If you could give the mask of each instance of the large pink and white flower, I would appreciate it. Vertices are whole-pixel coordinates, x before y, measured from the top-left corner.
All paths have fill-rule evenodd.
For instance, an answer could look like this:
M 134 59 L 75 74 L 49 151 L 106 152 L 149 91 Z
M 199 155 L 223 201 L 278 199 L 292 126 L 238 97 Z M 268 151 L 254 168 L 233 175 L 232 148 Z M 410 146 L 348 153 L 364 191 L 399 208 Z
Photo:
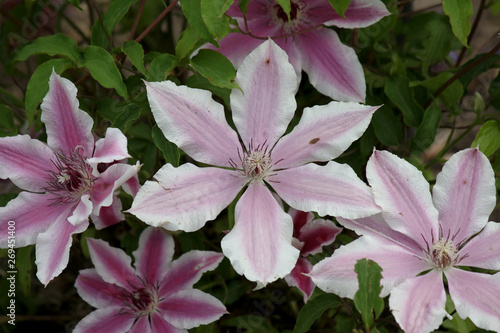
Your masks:
M 212 99 L 210 92 L 177 85 L 170 81 L 146 83 L 149 102 L 157 124 L 167 138 L 198 162 L 218 166 L 201 168 L 189 163 L 176 168 L 168 163 L 155 174 L 155 181 L 146 182 L 135 198 L 130 212 L 148 224 L 174 230 L 194 231 L 199 229 L 209 220 L 215 219 L 220 212 L 231 203 L 242 189 L 247 186 L 235 206 L 235 227 L 222 239 L 222 249 L 238 273 L 264 285 L 288 274 L 295 265 L 299 252 L 292 244 L 293 223 L 291 217 L 284 212 L 268 187 L 272 187 L 283 200 L 296 209 L 352 218 L 359 218 L 377 213 L 381 210 L 373 201 L 371 190 L 355 174 L 349 166 L 330 161 L 341 153 L 364 132 L 376 108 L 355 103 L 332 102 L 328 105 L 305 108 L 300 123 L 287 135 L 282 137 L 295 112 L 296 104 L 294 97 L 296 76 L 292 66 L 288 63 L 286 53 L 269 40 L 253 51 L 242 64 L 235 79 L 244 92 L 234 88 L 231 98 L 233 120 L 243 143 L 239 142 L 238 135 L 226 122 L 223 106 Z M 330 162 L 322 166 L 310 162 Z
M 75 283 L 79 295 L 88 303 L 97 308 L 78 323 L 74 330 L 75 333 L 90 333 L 97 332 L 120 333 L 124 332 L 135 333 L 188 333 L 187 329 L 210 323 L 218 319 L 227 312 L 225 306 L 216 298 L 197 289 L 193 289 L 193 285 L 199 280 L 204 272 L 215 269 L 223 258 L 222 253 L 193 250 L 172 261 L 174 253 L 174 239 L 162 229 L 149 227 L 140 236 L 138 249 L 133 253 L 135 270 L 131 265 L 131 259 L 123 250 L 111 247 L 108 243 L 101 240 L 89 238 L 88 242 L 90 255 L 95 268 L 82 270 Z
M 477 149 L 466 149 L 455 154 L 444 166 L 442 171 L 437 177 L 431 198 L 428 184 L 421 173 L 414 166 L 390 153 L 376 150 L 367 164 L 367 176 L 374 192 L 375 200 L 382 208 L 382 213 L 371 217 L 355 220 L 337 219 L 340 223 L 364 236 L 337 250 L 332 256 L 315 265 L 310 275 L 315 283 L 324 291 L 333 292 L 343 297 L 353 298 L 358 288 L 354 265 L 358 259 L 367 258 L 376 261 L 382 268 L 382 298 L 390 293 L 389 304 L 397 323 L 407 332 L 429 332 L 439 327 L 446 313 L 445 309 L 446 295 L 443 279 L 444 274 L 451 299 L 459 316 L 463 318 L 469 317 L 478 327 L 500 332 L 500 273 L 492 275 L 464 269 L 459 266 L 467 266 L 496 271 L 500 270 L 500 223 L 488 222 L 488 217 L 495 206 L 495 185 L 493 171 L 487 158 Z
M 247 26 L 245 26 L 243 15 L 236 1 L 226 13 L 237 20 L 239 26 L 242 31 L 248 31 L 254 36 L 238 33 L 231 33 L 220 41 L 220 49 L 209 47 L 219 51 L 231 60 L 237 68 L 249 53 L 269 37 L 287 52 L 300 80 L 300 74 L 302 70 L 306 72 L 312 85 L 320 92 L 336 100 L 345 101 L 364 102 L 366 94 L 365 79 L 361 65 L 354 50 L 341 42 L 336 32 L 327 26 L 333 26 L 352 29 L 366 27 L 375 23 L 385 16 L 390 14 L 383 3 L 379 0 L 352 0 L 345 13 L 346 18 L 340 17 L 334 10 L 328 0 L 291 0 L 290 21 L 278 3 L 274 0 L 254 0 L 249 3 L 246 15 Z
M 45 126 L 47 134 L 47 144 L 26 135 L 0 138 L 0 178 L 5 179 L 9 178 L 16 185 L 26 191 L 21 193 L 5 207 L 0 207 L 0 248 L 7 248 L 8 224 L 10 220 L 15 222 L 16 247 L 22 247 L 36 243 L 36 251 L 37 277 L 45 286 L 67 266 L 73 234 L 83 232 L 89 225 L 88 219 L 89 215 L 98 229 L 114 224 L 122 220 L 121 203 L 117 198 L 115 192 L 122 184 L 128 192 L 135 194 L 140 186 L 135 176 L 140 167 L 118 162 L 128 159 L 126 138 L 118 129 L 108 128 L 105 137 L 95 142 L 92 133 L 93 120 L 87 113 L 79 109 L 76 87 L 69 81 L 52 72 L 49 83 L 49 92 L 45 97 L 41 106 L 42 112 L 41 119 Z

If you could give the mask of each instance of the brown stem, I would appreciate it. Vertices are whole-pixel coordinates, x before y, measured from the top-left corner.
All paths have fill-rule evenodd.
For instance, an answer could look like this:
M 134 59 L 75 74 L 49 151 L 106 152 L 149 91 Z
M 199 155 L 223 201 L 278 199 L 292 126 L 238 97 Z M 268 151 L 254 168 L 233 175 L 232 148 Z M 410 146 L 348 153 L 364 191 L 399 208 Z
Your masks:
M 470 46 L 470 43 L 479 23 L 481 17 L 486 3 L 486 0 L 481 0 L 480 6 L 469 35 L 468 38 L 467 42 Z M 455 67 L 459 67 L 467 49 L 467 47 L 463 46 L 460 53 L 458 58 L 455 64 Z
M 147 28 L 135 39 L 136 42 L 140 42 L 159 22 L 168 14 L 173 7 L 177 4 L 178 0 L 174 0 Z
M 139 7 L 138 12 L 134 21 L 131 31 L 130 35 L 130 39 L 133 39 L 134 36 L 140 19 L 145 5 L 146 0 L 141 0 L 140 6 Z

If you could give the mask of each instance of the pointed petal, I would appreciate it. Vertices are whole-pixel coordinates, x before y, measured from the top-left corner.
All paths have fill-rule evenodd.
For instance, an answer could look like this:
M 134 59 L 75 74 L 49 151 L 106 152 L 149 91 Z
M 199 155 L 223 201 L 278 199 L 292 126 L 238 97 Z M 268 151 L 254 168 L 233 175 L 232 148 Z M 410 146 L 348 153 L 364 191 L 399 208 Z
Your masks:
M 288 57 L 285 52 L 276 45 L 272 40 L 268 40 L 255 49 L 244 61 L 238 70 L 235 80 L 244 92 L 234 88 L 231 94 L 231 105 L 234 123 L 247 149 L 267 144 L 271 146 L 282 136 L 294 114 L 296 109 L 295 94 L 297 87 L 297 81 L 295 71 L 288 61 Z
M 121 249 L 112 247 L 106 242 L 102 240 L 90 238 L 87 238 L 88 246 L 91 259 L 97 272 L 106 283 L 115 284 L 132 292 L 134 286 L 140 285 L 140 281 L 136 275 L 131 265 L 131 258 Z
M 127 193 L 134 197 L 136 196 L 141 187 L 140 183 L 139 182 L 137 174 L 136 174 L 125 182 L 126 183 L 122 184 L 122 189 Z M 141 166 L 138 161 L 136 165 Z
M 160 228 L 149 227 L 142 232 L 139 241 L 139 246 L 137 250 L 132 253 L 135 259 L 134 264 L 136 268 L 136 272 L 146 281 L 150 281 L 154 283 L 162 280 L 170 268 L 172 259 L 174 254 L 174 241 L 171 235 L 168 234 Z
M 466 271 L 458 269 L 452 268 L 445 272 L 448 282 L 449 292 L 455 306 L 457 312 L 462 319 L 469 317 L 476 326 L 488 330 L 500 332 L 500 300 L 498 296 L 500 293 L 500 273 L 492 275 Z
M 289 274 L 295 265 L 300 252 L 292 244 L 293 223 L 290 215 L 286 214 L 263 183 L 251 183 L 248 188 L 243 194 L 236 205 L 235 212 L 235 226 L 222 240 L 221 246 L 224 253 L 238 273 L 245 276 L 248 280 L 261 282 L 265 285 Z
M 135 199 L 129 212 L 148 224 L 155 226 L 161 226 L 169 230 L 175 230 L 194 231 L 200 229 L 207 221 L 215 219 L 220 212 L 230 204 L 247 181 L 231 170 L 212 168 L 199 168 L 189 163 L 176 168 L 169 164 L 162 167 L 154 176 L 157 181 L 147 181 L 142 187 Z
M 224 257 L 223 254 L 217 252 L 192 250 L 182 255 L 177 259 L 173 261 L 160 286 L 159 296 L 165 297 L 180 290 L 192 288 L 195 283 L 199 280 L 204 272 L 213 270 L 217 267 Z
M 306 212 L 298 210 L 295 209 L 291 207 L 288 211 L 288 214 L 292 217 L 294 228 L 293 236 L 297 238 L 300 236 L 300 231 L 305 224 L 311 222 L 314 218 L 314 214 L 311 212 Z M 274 198 L 279 198 L 276 194 Z M 279 199 L 278 203 L 281 203 L 281 199 Z
M 12 137 L 6 137 L 0 138 L 0 178 L 5 179 L 10 179 L 14 184 L 22 189 L 35 192 L 45 192 L 44 188 L 47 187 L 47 178 L 51 171 L 57 171 L 54 165 L 51 161 L 55 161 L 56 157 L 51 149 L 45 144 L 40 141 L 31 138 L 27 135 L 20 135 Z
M 426 240 L 439 239 L 438 224 L 438 213 L 432 202 L 428 184 L 421 172 L 408 162 L 386 151 L 374 151 L 367 165 L 367 177 L 372 187 L 376 202 L 382 209 L 382 217 L 392 229 L 403 233 L 417 241 L 423 249 L 427 246 Z
M 189 332 L 185 329 L 177 328 L 171 325 L 167 322 L 165 320 L 159 313 L 155 312 L 154 312 L 150 315 L 151 321 L 151 326 L 152 332 L 173 333 L 187 333 Z
M 92 306 L 98 308 L 113 307 L 123 307 L 123 301 L 120 297 L 120 294 L 127 290 L 116 285 L 107 283 L 100 277 L 95 269 L 85 269 L 80 271 L 78 278 L 76 279 L 75 286 L 81 298 Z
M 101 207 L 100 212 L 99 210 L 99 215 L 95 215 L 91 214 L 91 219 L 95 226 L 98 231 L 102 229 L 118 223 L 125 220 L 124 214 L 122 212 L 122 204 L 115 191 L 112 204 L 109 206 Z
M 77 89 L 73 83 L 53 72 L 49 81 L 49 91 L 42 101 L 41 108 L 42 110 L 41 119 L 46 128 L 48 145 L 55 151 L 66 154 L 74 152 L 76 147 L 80 146 L 84 148 L 84 156 L 92 156 L 94 145 L 94 139 L 91 132 L 93 124 L 92 118 L 85 112 L 79 109 L 79 103 L 77 99 Z
M 39 234 L 36 243 L 36 258 L 35 262 L 37 266 L 37 276 L 41 283 L 46 286 L 52 279 L 60 274 L 68 264 L 70 248 L 73 240 L 72 235 L 86 230 L 89 224 L 88 222 L 83 222 L 76 226 L 73 225 L 67 221 L 67 214 L 63 214 L 44 232 Z
M 225 306 L 215 297 L 196 289 L 183 290 L 173 295 L 169 296 L 159 303 L 158 307 L 164 319 L 175 327 L 189 329 L 201 325 L 210 323 L 218 319 L 227 312 Z
M 268 180 L 274 189 L 283 200 L 295 209 L 317 212 L 321 216 L 327 215 L 340 216 L 347 218 L 358 218 L 379 213 L 380 209 L 373 200 L 373 196 L 370 188 L 358 178 L 350 166 L 331 161 L 323 167 L 312 163 L 302 166 L 279 171 Z
M 292 131 L 278 142 L 272 153 L 272 157 L 279 168 L 288 168 L 302 165 L 311 162 L 320 162 L 329 161 L 337 157 L 342 153 L 356 140 L 360 137 L 369 125 L 372 115 L 378 107 L 367 106 L 356 103 L 333 102 L 327 105 L 321 106 L 315 106 L 311 108 L 305 108 L 301 119 L 299 123 Z
M 467 243 L 464 246 L 459 252 L 465 256 L 459 263 L 461 265 L 477 267 L 485 269 L 500 270 L 500 223 L 493 222 L 489 222 L 481 232 Z
M 315 219 L 309 223 L 304 226 L 301 230 L 299 238 L 304 244 L 303 248 L 301 250 L 301 255 L 306 256 L 310 254 L 314 254 L 318 253 L 322 251 L 322 247 L 333 243 L 336 237 L 342 230 L 341 228 L 337 227 L 333 221 L 326 220 L 322 219 Z
M 354 50 L 341 42 L 336 32 L 330 29 L 318 29 L 296 36 L 296 41 L 298 44 L 298 48 L 302 49 L 302 68 L 308 74 L 310 82 L 319 92 L 339 101 L 364 102 L 366 95 L 366 85 L 362 67 Z
M 356 274 L 353 269 L 358 259 L 366 258 L 375 261 L 383 270 L 381 284 L 383 288 L 379 296 L 384 297 L 390 293 L 392 288 L 403 281 L 431 268 L 429 264 L 415 256 L 414 252 L 409 252 L 405 248 L 368 236 L 364 236 L 352 242 L 335 250 L 332 256 L 321 261 L 315 265 L 311 273 L 309 274 L 315 284 L 321 289 L 326 292 L 332 292 L 342 297 L 354 298 L 354 296 L 359 287 Z
M 119 161 L 130 157 L 127 150 L 127 139 L 123 133 L 119 129 L 115 128 L 108 128 L 106 132 L 105 137 L 98 140 L 95 145 L 95 150 L 92 158 L 87 159 L 87 163 L 91 165 L 93 169 L 92 173 L 95 177 L 99 176 L 99 172 L 96 164 L 103 163 L 110 163 L 114 161 Z
M 176 86 L 173 82 L 165 81 L 163 82 L 146 82 L 147 93 L 150 106 L 158 126 L 162 131 L 167 139 L 174 143 L 187 154 L 199 162 L 219 166 L 230 166 L 229 160 L 238 161 L 237 150 L 240 146 L 236 133 L 227 124 L 224 114 L 223 106 L 212 99 L 210 92 L 204 90 L 191 88 L 184 86 Z
M 8 231 L 9 221 L 14 221 L 15 225 L 16 247 L 22 247 L 36 243 L 38 234 L 44 232 L 59 218 L 66 219 L 71 210 L 71 206 L 61 205 L 53 205 L 53 196 L 49 194 L 40 194 L 25 192 L 21 192 L 16 198 L 12 200 L 4 207 L 0 207 L 0 248 L 7 248 Z
M 383 2 L 376 0 L 351 0 L 351 1 L 345 13 L 346 18 L 341 17 L 335 13 L 324 24 L 328 26 L 333 25 L 342 28 L 363 28 L 371 25 L 377 22 L 384 17 L 391 14 L 387 9 Z
M 99 309 L 92 312 L 81 320 L 74 329 L 72 333 L 93 333 L 97 332 L 118 333 L 128 332 L 134 323 L 135 317 L 120 313 L 121 307 L 110 307 L 108 308 Z
M 443 283 L 441 271 L 433 270 L 426 274 L 409 279 L 393 288 L 389 301 L 389 305 L 396 320 L 403 330 L 407 332 L 430 332 L 438 328 L 442 322 L 446 313 L 445 309 L 446 295 Z
M 309 274 L 313 267 L 311 263 L 305 258 L 299 258 L 294 269 L 292 270 L 290 274 L 285 277 L 286 282 L 290 287 L 294 286 L 298 288 L 302 293 L 304 297 L 304 303 L 306 303 L 314 291 L 315 285 L 311 278 L 305 274 Z
M 477 149 L 467 149 L 454 154 L 445 164 L 441 172 L 437 177 L 433 192 L 434 205 L 439 210 L 440 224 L 445 234 L 449 231 L 451 235 L 455 235 L 456 242 L 461 242 L 478 232 L 487 224 L 488 218 L 496 205 L 496 191 L 493 171 L 489 161 L 484 154 Z
M 72 213 L 68 218 L 68 222 L 75 226 L 83 222 L 88 222 L 88 218 L 92 211 L 92 202 L 90 201 L 90 197 L 87 193 L 81 197 L 79 202 L 76 207 L 72 212 Z

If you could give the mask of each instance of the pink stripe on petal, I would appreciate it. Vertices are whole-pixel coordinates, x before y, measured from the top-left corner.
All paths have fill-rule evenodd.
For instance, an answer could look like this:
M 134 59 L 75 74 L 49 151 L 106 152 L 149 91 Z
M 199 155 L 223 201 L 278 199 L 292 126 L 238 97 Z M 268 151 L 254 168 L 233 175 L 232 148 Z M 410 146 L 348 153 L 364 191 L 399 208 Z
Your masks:
M 336 226 L 334 222 L 328 220 L 320 219 L 315 219 L 309 223 L 304 226 L 301 230 L 300 237 L 299 235 L 298 239 L 305 244 L 301 250 L 301 256 L 306 256 L 310 254 L 314 254 L 318 253 L 322 251 L 322 247 L 333 243 L 336 237 L 342 230 L 342 229 Z
M 110 306 L 119 307 L 123 307 L 123 300 L 119 297 L 126 290 L 114 284 L 110 284 L 104 281 L 99 275 L 95 269 L 86 269 L 80 271 L 75 283 L 76 288 L 80 297 L 94 307 L 99 308 L 112 307 Z
M 95 150 L 92 158 L 87 159 L 87 163 L 91 165 L 93 169 L 93 176 L 99 176 L 99 172 L 97 169 L 97 163 L 110 163 L 115 161 L 119 161 L 130 157 L 127 150 L 127 139 L 123 133 L 119 129 L 115 128 L 108 128 L 105 137 L 98 140 L 95 145 Z
M 97 239 L 87 238 L 88 246 L 91 259 L 98 274 L 102 277 L 104 281 L 111 284 L 115 284 L 130 291 L 134 290 L 133 286 L 137 286 L 142 285 L 131 265 L 131 259 L 122 249 L 111 247 L 107 242 Z
M 292 217 L 294 228 L 293 236 L 297 238 L 300 236 L 300 231 L 305 224 L 311 222 L 314 218 L 314 214 L 311 212 L 306 212 L 297 210 L 293 208 L 288 209 L 288 214 Z M 281 202 L 281 199 L 278 201 Z
M 135 318 L 124 314 L 120 314 L 121 307 L 111 307 L 107 308 L 99 309 L 92 312 L 81 320 L 74 329 L 72 333 L 94 333 L 98 332 L 115 333 L 119 333 L 128 332 L 134 323 Z
M 468 242 L 460 249 L 459 254 L 464 257 L 460 262 L 459 265 L 478 267 L 485 269 L 500 270 L 500 223 L 493 222 L 489 222 L 482 231 Z
M 171 333 L 187 333 L 189 332 L 185 329 L 177 328 L 169 324 L 159 313 L 155 312 L 153 312 L 150 316 L 152 331 L 152 332 Z
M 45 187 L 47 187 L 47 178 L 50 174 L 50 171 L 55 171 L 57 170 L 52 161 L 56 161 L 56 157 L 51 149 L 45 144 L 40 141 L 31 138 L 27 135 L 19 135 L 12 137 L 6 137 L 0 138 L 0 178 L 5 179 L 11 179 L 14 184 L 22 189 L 35 192 L 45 192 Z
M 297 88 L 297 80 L 294 68 L 287 62 L 288 58 L 285 52 L 276 45 L 272 40 L 268 40 L 247 56 L 238 70 L 235 81 L 243 90 L 233 89 L 231 96 L 231 106 L 234 123 L 247 149 L 261 145 L 267 145 L 272 146 L 284 133 L 295 112 L 296 107 L 295 96 Z
M 192 250 L 182 255 L 171 264 L 167 272 L 160 285 L 159 296 L 165 297 L 180 290 L 192 288 L 195 283 L 199 280 L 204 272 L 213 270 L 217 267 L 224 257 L 223 254 L 217 252 Z
M 190 163 L 186 163 L 176 168 L 169 164 L 162 167 L 153 177 L 158 181 L 147 181 L 136 196 L 131 208 L 128 212 L 132 213 L 147 224 L 155 226 L 161 226 L 169 230 L 175 230 L 194 231 L 200 229 L 207 221 L 215 219 L 221 211 L 230 204 L 247 181 L 237 173 L 230 170 L 215 168 L 199 168 Z
M 84 156 L 88 157 L 92 156 L 94 148 L 94 138 L 91 132 L 93 125 L 93 120 L 87 113 L 79 109 L 79 103 L 77 99 L 77 89 L 73 83 L 53 72 L 49 81 L 49 91 L 42 101 L 41 108 L 42 110 L 41 119 L 46 128 L 48 145 L 57 152 L 66 154 L 74 152 L 76 147 L 81 146 L 84 148 Z
M 225 306 L 215 297 L 196 289 L 190 290 L 183 290 L 173 295 L 167 297 L 157 305 L 164 319 L 175 327 L 189 329 L 201 325 L 210 323 L 218 319 L 227 312 Z
M 37 276 L 41 283 L 46 286 L 52 279 L 60 274 L 68 264 L 70 248 L 73 240 L 72 235 L 78 233 L 85 231 L 90 223 L 85 221 L 75 226 L 71 224 L 67 221 L 67 214 L 64 213 L 52 224 L 50 228 L 38 235 L 36 246 L 36 258 L 35 262 L 37 266 Z
M 277 162 L 277 167 L 282 168 L 286 168 L 298 166 L 311 162 L 319 162 L 328 161 L 339 156 L 342 153 L 356 140 L 361 136 L 368 126 L 373 113 L 378 107 L 367 106 L 356 103 L 352 103 L 330 102 L 328 105 L 305 108 L 301 119 L 298 125 L 278 142 L 272 153 L 273 160 Z
M 465 271 L 453 268 L 444 272 L 448 280 L 449 292 L 455 306 L 457 312 L 462 319 L 469 317 L 476 326 L 488 330 L 500 332 L 500 273 L 492 275 Z
M 330 161 L 326 166 L 320 166 L 312 163 L 297 167 L 279 171 L 268 179 L 268 181 L 281 198 L 292 207 L 304 211 L 315 211 L 321 216 L 327 215 L 340 216 L 347 218 L 358 218 L 378 213 L 381 209 L 375 204 L 370 188 L 358 178 L 350 166 Z
M 389 301 L 389 305 L 396 320 L 403 330 L 410 333 L 415 332 L 430 332 L 438 328 L 442 322 L 446 313 L 445 309 L 446 297 L 442 276 L 442 272 L 437 270 L 432 270 L 429 273 L 409 279 L 393 288 Z
M 122 204 L 116 193 L 114 195 L 113 202 L 110 206 L 102 207 L 101 208 L 98 215 L 91 215 L 91 219 L 95 226 L 98 231 L 102 229 L 118 223 L 125 220 L 124 214 L 122 212 Z
M 148 281 L 154 284 L 162 280 L 167 272 L 169 271 L 174 253 L 174 241 L 171 235 L 167 234 L 164 230 L 160 228 L 149 227 L 142 232 L 139 241 L 139 246 L 137 250 L 132 253 L 135 259 L 135 265 L 137 274 L 141 276 L 144 281 Z
M 191 88 L 184 86 L 176 86 L 173 82 L 166 81 L 162 82 L 146 82 L 147 94 L 151 109 L 157 123 L 167 139 L 174 143 L 187 154 L 199 162 L 219 166 L 230 166 L 229 160 L 238 161 L 238 149 L 240 145 L 237 135 L 229 126 L 225 118 L 223 106 L 212 99 L 210 92 L 204 90 Z
M 315 285 L 312 280 L 309 276 L 303 275 L 310 273 L 313 267 L 307 259 L 303 258 L 299 258 L 294 269 L 292 270 L 290 274 L 285 277 L 286 282 L 290 287 L 294 286 L 298 288 L 302 293 L 304 297 L 304 303 L 306 303 L 314 291 Z
M 125 183 L 122 184 L 122 189 L 127 193 L 134 197 L 136 196 L 141 187 L 141 186 L 138 179 L 137 174 L 136 174 L 125 182 Z
M 149 316 L 143 315 L 136 320 L 134 324 L 131 328 L 127 333 L 154 333 L 157 331 L 153 331 L 149 320 Z
M 236 205 L 235 212 L 235 226 L 222 240 L 221 246 L 224 253 L 230 260 L 235 270 L 249 280 L 259 282 L 265 285 L 289 274 L 295 265 L 300 252 L 292 244 L 293 223 L 290 215 L 286 214 L 263 183 L 251 183 L 248 188 L 243 194 Z
M 490 215 L 496 205 L 496 191 L 493 171 L 489 161 L 484 154 L 477 149 L 467 149 L 454 154 L 445 164 L 441 172 L 437 177 L 433 192 L 434 205 L 439 210 L 440 223 L 444 233 L 450 232 L 452 236 L 456 235 L 455 242 L 461 242 L 481 230 L 486 224 Z
M 424 249 L 432 239 L 439 240 L 438 212 L 433 205 L 428 183 L 420 171 L 408 162 L 386 151 L 374 151 L 367 165 L 367 177 L 372 187 L 376 202 L 382 209 L 382 216 L 390 227 L 414 239 Z
M 387 9 L 383 2 L 376 0 L 351 0 L 351 1 L 344 15 L 345 15 L 347 19 L 341 17 L 336 13 L 331 16 L 335 17 L 330 19 L 324 23 L 326 26 L 332 25 L 343 28 L 361 28 L 369 26 L 377 22 L 384 17 L 391 14 Z

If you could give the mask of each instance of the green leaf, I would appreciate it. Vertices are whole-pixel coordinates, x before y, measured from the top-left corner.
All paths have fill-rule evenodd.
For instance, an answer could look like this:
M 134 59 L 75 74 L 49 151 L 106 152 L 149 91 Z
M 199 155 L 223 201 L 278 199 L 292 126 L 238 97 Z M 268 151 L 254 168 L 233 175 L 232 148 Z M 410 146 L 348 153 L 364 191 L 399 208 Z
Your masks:
M 178 64 L 178 60 L 176 56 L 168 54 L 161 54 L 153 59 L 149 66 L 148 76 L 148 81 L 164 81 L 167 77 Z
M 444 16 L 440 16 L 428 22 L 425 28 L 429 32 L 429 36 L 423 40 L 424 50 L 424 56 L 422 64 L 423 73 L 427 73 L 430 66 L 439 60 L 443 60 L 449 53 L 451 49 L 452 32 L 449 25 Z
M 78 0 L 69 0 L 70 3 L 75 7 L 82 11 L 84 10 L 79 6 L 80 1 Z
M 383 144 L 387 146 L 396 146 L 400 144 L 403 136 L 403 130 L 400 122 L 397 116 L 395 115 L 390 107 L 386 105 L 383 105 L 375 112 L 372 119 L 372 123 L 376 137 Z
M 233 89 L 239 87 L 234 80 L 236 75 L 236 70 L 230 61 L 220 53 L 216 51 L 205 49 L 201 49 L 196 56 L 191 59 L 191 64 L 199 73 L 210 81 L 214 85 L 219 87 Z
M 3 104 L 0 104 L 0 137 L 8 136 L 12 136 L 17 134 L 17 128 L 14 122 L 14 120 L 13 113 L 11 108 Z
M 491 155 L 500 148 L 500 122 L 496 120 L 489 120 L 481 127 L 476 137 L 470 147 L 477 147 L 481 151 L 487 156 Z
M 113 124 L 113 126 L 119 128 L 123 133 L 127 133 L 134 121 L 138 119 L 140 115 L 140 108 L 137 104 L 133 103 L 126 105 L 122 113 L 118 116 Z
M 34 246 L 27 246 L 20 248 L 16 249 L 16 265 L 18 272 L 17 276 L 20 282 L 23 287 L 25 295 L 29 294 L 31 290 L 31 276 L 32 266 L 31 253 Z
M 352 0 L 328 0 L 331 5 L 337 14 L 342 17 L 345 18 L 345 12 L 347 9 L 351 1 Z
M 358 276 L 359 290 L 355 293 L 354 301 L 356 308 L 361 314 L 364 323 L 367 330 L 374 324 L 374 315 L 376 319 L 380 315 L 384 308 L 384 301 L 379 296 L 382 289 L 380 284 L 382 268 L 372 260 L 361 259 L 357 261 L 354 269 Z
M 106 11 L 103 20 L 103 24 L 105 32 L 110 35 L 115 27 L 122 19 L 132 5 L 138 1 L 136 0 L 114 0 Z
M 205 43 L 201 36 L 194 27 L 188 26 L 182 33 L 176 45 L 175 50 L 176 56 L 180 59 L 185 58 L 191 54 L 198 45 Z
M 464 92 L 463 86 L 459 80 L 455 80 L 444 90 L 440 94 L 437 98 L 441 99 L 448 108 L 458 103 L 462 96 Z M 447 81 L 451 78 L 454 74 L 450 72 L 442 72 L 436 76 L 427 80 L 419 82 L 411 82 L 410 87 L 418 86 L 422 86 L 428 89 L 432 94 L 436 91 Z
M 243 14 L 246 15 L 248 7 L 250 0 L 238 0 L 238 5 Z
M 79 60 L 79 54 L 76 42 L 68 36 L 59 33 L 52 35 L 38 38 L 18 51 L 13 61 L 26 61 L 31 55 L 43 53 L 52 56 L 57 56 L 55 55 L 63 56 L 71 60 L 75 63 Z
M 138 42 L 131 40 L 124 42 L 124 43 L 122 47 L 123 52 L 127 55 L 134 66 L 145 76 L 147 75 L 146 68 L 145 70 L 144 63 L 144 51 L 142 47 Z
M 186 79 L 185 84 L 192 88 L 197 88 L 201 89 L 208 90 L 223 100 L 224 104 L 229 107 L 230 105 L 230 100 L 229 95 L 230 97 L 231 90 L 227 88 L 223 88 L 215 86 L 212 84 L 204 77 L 198 73 L 194 74 Z
M 61 74 L 66 70 L 73 67 L 72 63 L 65 59 L 52 59 L 40 65 L 33 73 L 27 86 L 25 98 L 25 106 L 29 123 L 30 124 L 32 123 L 35 117 L 35 111 L 49 90 L 49 79 L 53 69 L 57 74 Z
M 100 47 L 90 45 L 85 50 L 83 67 L 87 68 L 94 79 L 98 81 L 101 85 L 107 88 L 114 88 L 121 97 L 128 98 L 127 88 L 123 82 L 121 74 L 117 68 L 113 58 L 110 53 Z
M 93 238 L 95 236 L 96 230 L 96 229 L 92 227 L 88 227 L 81 235 L 80 242 L 80 247 L 81 245 L 82 252 L 85 258 L 90 259 L 90 255 L 88 245 L 87 239 L 89 238 Z
M 461 81 L 465 90 L 469 84 L 481 74 L 492 68 L 496 68 L 500 67 L 500 54 L 493 54 L 493 55 L 477 64 L 472 68 L 469 69 L 465 74 L 461 76 L 459 80 Z M 460 69 L 468 67 L 471 63 L 484 56 L 484 54 L 480 54 L 461 66 Z
M 109 41 L 105 32 L 101 21 L 97 20 L 92 27 L 91 32 L 91 45 L 102 47 L 102 48 L 106 48 L 109 42 Z
M 411 140 L 410 145 L 411 149 L 416 151 L 416 153 L 420 153 L 424 151 L 433 143 L 438 129 L 441 121 L 442 113 L 440 109 L 433 103 L 425 112 L 421 125 L 416 130 L 414 138 Z
M 211 34 L 218 40 L 219 40 L 226 36 L 231 30 L 229 23 L 229 17 L 224 15 L 235 0 L 201 0 L 201 15 L 204 23 Z
M 205 39 L 207 41 L 217 46 L 218 46 L 217 42 L 214 40 L 214 36 L 210 32 L 204 22 L 202 17 L 201 0 L 180 0 L 181 7 L 190 25 L 197 31 L 198 35 Z
M 473 14 L 473 6 L 471 0 L 442 0 L 444 13 L 449 17 L 453 32 L 455 35 L 464 46 L 468 47 L 467 43 L 467 39 L 471 29 L 470 19 Z
M 180 154 L 179 150 L 175 144 L 166 139 L 162 131 L 155 125 L 152 131 L 152 137 L 153 141 L 158 148 L 162 151 L 166 162 L 171 164 L 175 167 L 179 167 Z
M 421 123 L 424 111 L 422 107 L 415 101 L 413 90 L 409 86 L 409 81 L 407 77 L 400 75 L 393 75 L 387 81 L 384 90 L 386 94 L 389 98 L 401 111 L 403 113 L 404 121 L 407 126 L 418 127 Z
M 288 19 L 289 20 L 290 20 L 291 4 L 290 0 L 276 0 L 276 1 L 280 6 L 283 10 L 286 15 L 287 15 Z
M 340 304 L 339 300 L 337 296 L 332 294 L 323 294 L 314 298 L 307 302 L 298 314 L 296 323 L 294 328 L 293 333 L 301 333 L 308 332 L 310 328 L 317 319 L 328 309 L 336 307 Z

